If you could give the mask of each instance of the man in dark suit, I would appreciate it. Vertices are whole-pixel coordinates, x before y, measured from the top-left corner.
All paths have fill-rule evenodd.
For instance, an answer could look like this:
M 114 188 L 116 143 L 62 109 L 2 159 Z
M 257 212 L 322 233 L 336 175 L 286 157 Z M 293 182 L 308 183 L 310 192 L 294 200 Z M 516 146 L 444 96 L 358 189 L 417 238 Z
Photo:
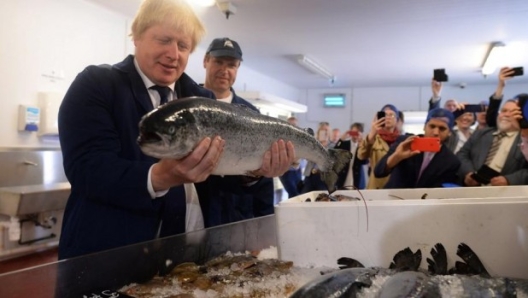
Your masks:
M 184 73 L 189 56 L 205 33 L 203 26 L 189 5 L 185 1 L 163 0 L 145 0 L 132 24 L 132 35 L 135 46 L 135 55 L 130 55 L 123 62 L 113 65 L 89 66 L 75 78 L 62 103 L 59 113 L 59 130 L 65 173 L 71 185 L 71 193 L 65 210 L 58 258 L 62 259 L 186 232 L 186 203 L 193 194 L 194 185 L 188 183 L 204 181 L 214 169 L 222 153 L 224 141 L 218 136 L 202 140 L 192 153 L 180 160 L 168 159 L 158 160 L 142 154 L 136 141 L 139 134 L 138 125 L 141 117 L 160 104 L 172 99 L 194 96 L 214 97 L 213 93 L 202 88 Z M 281 152 L 275 143 L 268 158 L 263 159 L 264 172 L 274 169 L 279 175 L 289 167 L 288 154 L 295 156 L 292 145 Z
M 257 174 L 257 177 L 243 176 L 221 176 L 211 175 L 206 181 L 195 184 L 197 189 L 204 218 L 205 227 L 210 227 L 274 213 L 274 193 L 273 178 L 263 177 Z M 242 108 L 248 108 L 259 114 L 259 110 L 255 106 L 237 95 L 232 87 L 237 78 L 237 72 L 242 60 L 242 50 L 237 42 L 228 38 L 216 38 L 211 43 L 206 52 L 203 63 L 206 73 L 206 78 L 204 86 L 215 94 L 217 100 L 243 106 Z
M 490 179 L 489 185 L 495 186 L 518 185 L 523 185 L 528 184 L 528 165 L 519 147 L 521 140 L 519 132 L 519 125 L 518 121 L 515 117 L 515 113 L 518 109 L 517 103 L 513 100 L 508 100 L 504 104 L 499 113 L 496 120 L 497 127 L 491 127 L 477 130 L 473 134 L 457 154 L 462 163 L 459 172 L 460 182 L 467 186 L 479 186 L 483 185 L 472 177 L 484 164 L 498 173 L 498 175 Z
M 350 151 L 354 156 L 338 175 L 337 185 L 339 189 L 364 189 L 366 184 L 362 166 L 368 163 L 368 160 L 360 160 L 357 156 L 357 152 L 359 144 L 362 140 L 363 126 L 361 123 L 353 123 L 350 127 L 350 129 L 341 136 L 334 148 Z
M 457 179 L 457 171 L 460 166 L 460 162 L 454 154 L 443 144 L 450 134 L 454 124 L 454 118 L 452 113 L 445 109 L 437 108 L 429 111 L 424 128 L 424 136 L 431 138 L 438 138 L 441 144 L 440 151 L 435 153 L 431 152 L 412 151 L 411 144 L 417 136 L 401 136 L 396 143 L 391 146 L 389 151 L 378 163 L 375 168 L 374 173 L 376 177 L 385 177 L 390 174 L 389 180 L 384 188 L 426 188 L 441 187 L 445 183 L 455 183 Z

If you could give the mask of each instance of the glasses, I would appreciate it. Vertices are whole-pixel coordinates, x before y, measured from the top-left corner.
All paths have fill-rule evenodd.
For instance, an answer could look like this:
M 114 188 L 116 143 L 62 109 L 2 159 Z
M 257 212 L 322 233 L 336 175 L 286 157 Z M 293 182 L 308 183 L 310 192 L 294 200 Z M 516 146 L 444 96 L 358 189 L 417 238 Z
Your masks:
M 394 118 L 397 116 L 394 114 L 387 114 L 386 112 L 385 118 Z

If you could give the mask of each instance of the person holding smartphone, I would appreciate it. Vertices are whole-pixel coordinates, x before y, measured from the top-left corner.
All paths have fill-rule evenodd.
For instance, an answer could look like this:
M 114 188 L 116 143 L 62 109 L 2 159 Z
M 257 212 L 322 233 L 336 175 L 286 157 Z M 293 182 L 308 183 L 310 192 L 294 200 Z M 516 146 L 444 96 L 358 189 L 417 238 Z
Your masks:
M 462 163 L 459 172 L 460 182 L 467 186 L 474 186 L 489 185 L 494 186 L 523 185 L 528 184 L 528 165 L 520 149 L 519 144 L 521 143 L 519 123 L 516 117 L 519 109 L 516 100 L 508 100 L 503 105 L 495 122 L 498 127 L 490 127 L 475 131 L 457 154 Z M 485 174 L 486 182 L 480 174 L 481 172 Z
M 398 114 L 398 110 L 393 104 L 387 104 L 377 113 L 373 120 L 370 132 L 360 143 L 357 155 L 360 160 L 369 160 L 370 169 L 374 168 L 378 162 L 389 150 L 390 145 L 396 141 L 401 134 L 397 128 Z M 383 177 L 379 178 L 375 177 L 373 171 L 370 171 L 367 189 L 382 189 L 388 180 L 388 177 Z
M 440 107 L 441 97 L 441 93 L 443 85 L 442 82 L 437 81 L 433 78 L 431 82 L 432 97 L 430 98 L 429 103 L 429 111 L 433 109 L 438 108 Z M 457 109 L 458 105 L 457 101 L 454 99 L 448 99 L 444 104 L 444 109 L 451 111 L 449 112 L 453 112 Z
M 349 130 L 342 135 L 337 142 L 334 148 L 337 149 L 349 150 L 353 155 L 350 161 L 338 175 L 337 185 L 339 189 L 361 189 L 365 188 L 365 178 L 363 174 L 362 166 L 367 163 L 367 160 L 359 160 L 357 153 L 359 146 L 360 141 L 361 143 L 363 132 L 363 124 L 355 122 L 351 125 Z
M 437 108 L 429 111 L 424 127 L 424 136 L 402 136 L 391 146 L 389 151 L 377 164 L 374 171 L 374 176 L 380 178 L 390 176 L 390 177 L 384 188 L 423 188 L 442 187 L 443 184 L 457 182 L 457 172 L 460 166 L 460 161 L 447 147 L 443 145 L 449 136 L 454 125 L 454 116 L 450 111 L 441 108 Z
M 497 127 L 497 117 L 499 113 L 499 109 L 504 96 L 503 92 L 506 85 L 508 81 L 512 79 L 515 72 L 513 68 L 508 67 L 504 67 L 499 71 L 498 78 L 498 82 L 497 87 L 494 93 L 490 96 L 488 108 L 486 112 L 486 120 L 488 127 Z

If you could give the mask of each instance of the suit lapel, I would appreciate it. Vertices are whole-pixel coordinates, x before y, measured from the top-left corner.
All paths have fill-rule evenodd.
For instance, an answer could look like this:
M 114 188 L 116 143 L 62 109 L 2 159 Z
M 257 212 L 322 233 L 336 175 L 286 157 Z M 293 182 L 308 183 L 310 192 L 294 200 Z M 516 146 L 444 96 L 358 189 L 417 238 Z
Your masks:
M 485 163 L 487 155 L 492 145 L 494 136 L 492 131 L 481 138 L 480 143 L 479 150 L 477 150 L 478 154 L 476 158 L 477 163 L 474 165 L 479 167 Z
M 115 65 L 117 69 L 125 73 L 128 77 L 130 81 L 131 88 L 135 99 L 144 110 L 148 112 L 154 109 L 153 105 L 145 85 L 139 74 L 136 69 L 134 63 L 134 56 L 130 55 L 126 59 Z

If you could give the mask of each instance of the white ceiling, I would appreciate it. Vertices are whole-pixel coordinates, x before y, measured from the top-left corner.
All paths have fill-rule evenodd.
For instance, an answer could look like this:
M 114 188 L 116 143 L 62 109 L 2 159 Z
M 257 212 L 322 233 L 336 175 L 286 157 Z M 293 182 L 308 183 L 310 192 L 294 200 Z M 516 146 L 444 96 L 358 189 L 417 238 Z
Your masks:
M 528 0 L 232 0 L 238 11 L 228 19 L 215 7 L 205 8 L 199 12 L 208 32 L 200 47 L 206 48 L 212 39 L 218 37 L 229 37 L 239 42 L 244 54 L 244 64 L 252 69 L 298 88 L 327 88 L 330 84 L 327 80 L 308 71 L 295 62 L 294 56 L 301 54 L 309 55 L 338 77 L 334 87 L 401 86 L 428 85 L 434 68 L 445 68 L 451 84 L 475 84 L 496 83 L 497 72 L 486 79 L 479 72 L 490 43 L 494 41 L 502 41 L 508 46 L 504 64 L 512 67 L 523 66 L 528 69 Z M 140 0 L 89 0 L 132 17 L 138 8 Z M 528 75 L 514 79 L 518 82 L 528 82 Z

